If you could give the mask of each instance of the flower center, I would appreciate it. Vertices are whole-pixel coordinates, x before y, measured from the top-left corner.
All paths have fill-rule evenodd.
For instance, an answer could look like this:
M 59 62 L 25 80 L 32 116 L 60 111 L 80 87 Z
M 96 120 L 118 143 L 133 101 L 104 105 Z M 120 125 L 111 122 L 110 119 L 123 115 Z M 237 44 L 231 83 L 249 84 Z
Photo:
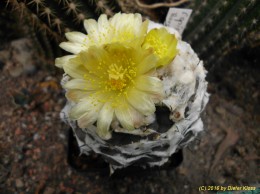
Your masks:
M 157 38 L 158 37 L 152 36 L 148 36 L 146 40 L 146 43 L 153 47 L 154 51 L 160 58 L 164 57 L 164 56 L 167 51 L 167 45 Z
M 134 78 L 135 78 L 137 73 L 136 72 L 137 70 L 135 66 L 134 68 L 134 62 L 130 59 L 126 60 L 120 61 L 122 63 L 114 63 L 110 65 L 107 71 L 108 74 L 107 87 L 108 85 L 107 89 L 110 90 L 122 92 L 122 90 L 127 88 L 129 86 L 130 82 L 134 83 Z
M 87 53 L 86 51 L 86 57 L 82 54 L 82 60 L 86 58 L 90 61 L 85 65 L 88 69 L 88 73 L 84 74 L 84 78 L 87 82 L 89 88 L 90 85 L 89 93 L 90 91 L 89 97 L 93 98 L 93 104 L 95 105 L 96 102 L 100 103 L 104 103 L 109 102 L 113 108 L 114 107 L 123 106 L 125 102 L 121 100 L 129 95 L 129 91 L 136 86 L 136 78 L 138 75 L 138 71 L 139 63 L 143 61 L 138 57 L 135 50 L 131 48 L 126 48 L 120 44 L 116 43 L 100 47 L 91 47 Z M 99 55 L 91 54 L 94 53 L 99 53 Z M 93 89 L 90 87 L 93 86 Z M 138 47 L 142 51 L 142 50 Z
M 159 59 L 157 66 L 163 66 L 169 64 L 177 54 L 177 40 L 174 35 L 170 34 L 166 29 L 162 28 L 158 29 L 152 29 L 146 36 L 143 44 L 142 47 L 146 49 L 152 48 L 154 52 L 154 53 Z
M 121 66 L 118 66 L 117 64 L 113 64 L 109 66 L 108 72 L 108 76 L 109 78 L 108 83 L 109 87 L 113 90 L 121 90 L 125 88 L 127 84 L 126 85 L 128 74 L 127 69 L 125 69 Z

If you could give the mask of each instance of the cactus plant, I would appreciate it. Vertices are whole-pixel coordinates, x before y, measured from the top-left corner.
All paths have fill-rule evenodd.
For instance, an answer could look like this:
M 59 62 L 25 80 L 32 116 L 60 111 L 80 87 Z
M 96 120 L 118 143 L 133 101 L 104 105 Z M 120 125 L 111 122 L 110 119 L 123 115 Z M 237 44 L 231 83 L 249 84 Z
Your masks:
M 34 25 L 39 29 L 45 31 L 50 35 L 59 41 L 63 39 L 63 34 L 68 31 L 75 30 L 82 30 L 82 23 L 84 19 L 89 18 L 97 18 L 101 13 L 105 13 L 108 15 L 113 15 L 114 10 L 118 11 L 118 7 L 115 1 L 97 0 L 91 0 L 87 1 L 79 0 L 20 0 L 7 0 L 7 4 L 10 4 L 13 8 L 13 10 L 20 12 L 21 16 L 27 17 L 33 25 Z
M 61 84 L 66 90 L 66 94 L 68 101 L 61 113 L 61 117 L 73 129 L 82 154 L 88 154 L 94 152 L 102 156 L 110 165 L 112 172 L 116 169 L 132 165 L 151 166 L 160 166 L 167 162 L 170 156 L 178 150 L 185 146 L 196 137 L 199 132 L 203 130 L 203 124 L 200 118 L 200 114 L 203 110 L 208 100 L 208 95 L 206 91 L 207 85 L 205 78 L 206 73 L 203 64 L 188 44 L 182 41 L 178 32 L 171 28 L 167 28 L 162 25 L 149 21 L 142 22 L 140 14 L 117 14 L 108 21 L 104 14 L 98 19 L 98 23 L 93 20 L 86 20 L 84 24 L 88 35 L 77 32 L 72 32 L 65 34 L 69 41 L 61 44 L 62 48 L 74 54 L 56 59 L 56 65 L 64 69 L 65 73 Z
M 6 0 L 6 9 L 17 15 L 16 21 L 23 24 L 24 32 L 24 36 L 29 36 L 34 42 L 40 52 L 42 57 L 46 63 L 53 64 L 54 57 L 61 55 L 61 51 L 57 45 L 64 39 L 64 33 L 69 31 L 76 30 L 82 31 L 82 24 L 85 18 L 97 18 L 101 13 L 105 13 L 112 16 L 114 13 L 114 11 L 120 11 L 116 1 L 98 0 L 91 0 L 87 1 L 79 0 L 14 0 Z
M 111 132 L 112 140 L 104 140 L 95 132 L 96 124 L 86 129 L 78 126 L 76 121 L 69 118 L 68 111 L 74 106 L 73 102 L 69 101 L 63 112 L 64 120 L 73 128 L 82 152 L 87 154 L 92 150 L 100 154 L 109 161 L 114 169 L 136 163 L 154 165 L 160 165 L 165 162 L 172 153 L 186 144 L 197 135 L 197 127 L 201 129 L 202 125 L 199 115 L 207 102 L 208 96 L 206 92 L 205 71 L 202 63 L 187 43 L 182 42 L 177 33 L 173 32 L 178 38 L 178 45 L 179 53 L 166 71 L 158 71 L 158 77 L 163 80 L 163 87 L 168 94 L 169 99 L 164 99 L 163 103 L 156 104 L 156 110 L 146 125 L 140 126 L 138 134 L 124 134 L 125 131 L 115 130 Z M 7 0 L 7 9 L 11 9 L 22 18 L 25 28 L 24 33 L 30 35 L 35 42 L 38 50 L 50 60 L 61 54 L 57 46 L 64 38 L 64 33 L 75 30 L 83 32 L 82 22 L 88 18 L 97 19 L 102 12 L 112 17 L 117 11 L 130 12 L 141 12 L 144 18 L 150 18 L 161 22 L 161 14 L 166 9 L 157 9 L 159 6 L 144 6 L 144 1 L 115 0 L 111 1 L 103 0 L 21 0 Z M 183 6 L 193 8 L 193 14 L 183 36 L 194 48 L 202 59 L 206 60 L 209 65 L 213 60 L 215 65 L 221 58 L 232 50 L 242 47 L 254 37 L 255 42 L 252 46 L 259 45 L 259 18 L 260 2 L 255 0 L 226 0 L 222 1 L 212 0 L 195 0 Z M 173 69 L 181 74 L 174 79 L 168 73 Z M 162 1 L 158 0 L 156 3 L 163 3 L 167 6 L 176 1 Z M 161 25 L 149 22 L 153 29 Z M 71 78 L 67 75 L 63 78 L 64 84 Z M 66 50 L 71 51 L 67 43 Z M 171 103 L 177 103 L 173 108 Z M 76 38 L 68 35 L 69 39 Z M 194 80 L 187 84 L 187 80 Z M 152 1 L 146 1 L 147 5 Z M 94 143 L 89 145 L 88 141 Z M 181 3 L 187 1 L 177 1 Z M 119 141 L 124 138 L 124 142 Z M 131 157 L 130 152 L 134 153 Z
M 213 60 L 215 64 L 225 55 L 229 53 L 232 50 L 240 48 L 246 44 L 250 34 L 259 32 L 259 27 L 260 27 L 258 19 L 260 12 L 260 2 L 253 0 L 227 0 L 221 1 L 213 0 L 205 1 L 199 0 L 194 2 L 190 6 L 194 11 L 188 24 L 183 38 L 192 44 L 201 57 L 201 58 L 207 60 L 209 65 Z M 258 45 L 260 40 L 258 36 L 258 41 L 257 39 Z

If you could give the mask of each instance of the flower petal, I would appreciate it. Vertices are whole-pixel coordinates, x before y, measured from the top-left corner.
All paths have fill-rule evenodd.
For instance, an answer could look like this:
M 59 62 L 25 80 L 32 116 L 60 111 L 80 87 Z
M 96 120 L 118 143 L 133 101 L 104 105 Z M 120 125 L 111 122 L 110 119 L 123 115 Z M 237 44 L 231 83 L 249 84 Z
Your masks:
M 87 32 L 88 33 L 98 33 L 98 28 L 96 20 L 92 19 L 86 19 L 88 20 L 84 20 L 84 25 L 85 29 Z
M 128 92 L 127 99 L 130 104 L 137 110 L 143 114 L 146 115 L 150 115 L 155 112 L 155 106 L 153 101 L 151 97 L 152 96 L 145 93 L 146 92 L 138 91 L 138 90 L 133 88 Z
M 136 84 L 136 88 L 143 91 L 152 93 L 158 95 L 162 96 L 163 92 L 163 85 L 161 80 L 156 77 L 149 76 L 145 75 L 141 76 L 140 76 L 134 81 L 138 84 Z
M 91 82 L 83 79 L 73 79 L 69 81 L 64 85 L 65 90 L 66 89 L 72 89 L 87 90 L 87 91 L 92 90 L 96 90 L 98 88 L 97 85 L 92 84 Z
M 79 118 L 85 114 L 87 112 L 88 112 L 91 107 L 93 107 L 93 106 L 90 99 L 88 98 L 89 99 L 85 99 L 81 101 L 72 107 L 70 111 L 69 115 L 71 119 L 75 120 Z
M 110 103 L 105 103 L 100 112 L 97 120 L 97 132 L 99 136 L 103 139 L 107 139 L 111 138 L 111 133 L 109 131 L 110 125 L 112 121 L 114 114 L 114 110 L 111 105 Z
M 130 105 L 126 105 L 129 103 L 126 102 L 125 106 L 119 106 L 115 108 L 115 113 L 116 117 L 119 121 L 120 123 L 123 127 L 124 128 L 130 130 L 134 130 L 134 123 L 133 119 L 134 115 L 133 116 L 134 112 L 132 111 L 130 110 L 132 110 Z
M 99 39 L 98 24 L 96 21 L 97 20 L 91 19 L 86 19 L 88 20 L 84 20 L 84 26 L 88 34 L 88 36 L 90 40 L 91 44 L 96 43 L 98 43 Z M 92 41 L 94 42 L 91 42 Z
M 78 78 L 83 79 L 85 74 L 87 71 L 86 69 L 81 62 L 82 61 L 78 58 L 80 57 L 76 57 L 69 59 L 68 62 L 63 64 L 63 68 L 65 72 L 66 73 L 72 77 L 74 78 Z
M 143 59 L 143 61 L 138 65 L 137 74 L 137 75 L 141 75 L 146 73 L 153 69 L 155 69 L 157 64 L 157 57 L 155 55 L 151 54 L 149 55 Z
M 92 74 L 98 75 L 102 75 L 104 73 L 104 69 L 103 68 L 107 69 L 108 67 L 103 63 L 106 63 L 109 59 L 104 49 L 100 47 L 96 47 L 92 46 L 94 47 L 90 47 L 87 52 L 83 52 L 79 54 L 80 59 L 83 63 L 84 61 L 84 67 Z M 86 63 L 86 60 L 88 62 Z M 100 64 L 101 63 L 103 64 Z
M 71 109 L 70 116 L 73 118 L 77 119 L 79 127 L 82 128 L 86 128 L 96 122 L 99 114 L 99 110 L 100 110 L 103 104 L 102 103 L 94 102 L 92 98 L 88 98 L 90 99 L 85 99 L 77 104 Z
M 73 42 L 81 44 L 85 43 L 85 45 L 88 41 L 88 39 L 87 35 L 80 32 L 75 31 L 73 32 L 67 32 L 65 35 L 67 39 L 71 42 Z
M 81 117 L 77 120 L 78 122 L 79 127 L 82 128 L 86 128 L 90 125 L 91 125 L 96 122 L 98 116 L 98 112 L 94 110 L 93 110 L 91 111 L 90 111 L 86 113 Z
M 76 54 L 80 53 L 82 50 L 86 50 L 86 47 L 82 44 L 71 42 L 62 42 L 59 46 L 66 51 L 71 53 Z
M 90 93 L 89 91 L 80 90 L 76 90 L 75 89 L 71 90 L 68 90 L 66 93 L 66 97 L 70 100 L 75 101 L 73 102 L 78 102 L 83 99 L 88 97 Z
M 109 21 L 111 24 L 111 25 L 115 27 L 117 25 L 115 24 L 120 24 L 121 22 L 120 23 L 120 18 L 122 14 L 119 12 L 120 13 L 116 13 L 113 17 L 109 19 Z M 122 20 L 123 23 L 125 20 Z
M 142 22 L 142 18 L 140 14 L 126 14 L 116 13 L 109 21 L 110 25 L 109 32 L 107 38 L 107 39 L 111 39 L 106 43 L 117 42 L 124 42 L 124 43 L 132 45 L 132 41 L 134 40 L 139 43 L 139 45 L 143 42 L 144 34 L 145 36 L 147 30 L 148 22 Z M 137 38 L 140 41 L 136 41 Z
M 88 97 L 90 98 L 85 98 L 83 99 L 78 103 L 72 107 L 69 114 L 72 119 L 75 120 L 79 119 L 84 115 L 87 113 L 94 114 L 93 112 L 97 112 L 95 113 L 98 114 L 98 110 L 102 107 L 103 104 L 102 103 L 94 102 L 92 98 Z
M 107 15 L 105 14 L 101 14 L 98 20 L 98 27 L 99 33 L 104 33 L 108 30 L 109 26 L 109 21 L 108 23 Z
M 143 36 L 147 33 L 148 25 L 149 24 L 148 20 L 145 20 L 143 23 L 141 14 L 137 13 L 135 13 L 134 16 L 134 23 L 133 27 L 134 25 L 135 35 L 138 36 Z
M 68 63 L 68 61 L 72 58 L 76 56 L 72 55 L 68 55 L 66 56 L 65 56 L 58 58 L 55 59 L 55 65 L 60 68 L 62 68 L 64 64 Z

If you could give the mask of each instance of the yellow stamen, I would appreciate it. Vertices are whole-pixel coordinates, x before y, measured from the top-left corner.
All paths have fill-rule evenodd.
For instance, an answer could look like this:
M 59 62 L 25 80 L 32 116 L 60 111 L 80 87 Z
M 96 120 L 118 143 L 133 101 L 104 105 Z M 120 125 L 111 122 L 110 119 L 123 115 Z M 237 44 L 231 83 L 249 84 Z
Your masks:
M 136 77 L 136 72 L 131 66 L 132 63 L 128 60 L 124 60 L 125 58 L 121 59 L 123 60 L 118 61 L 119 65 L 114 63 L 110 65 L 108 71 L 107 70 L 108 76 L 108 81 L 107 79 L 108 89 L 111 90 L 115 91 L 119 91 L 121 92 L 125 87 L 129 85 L 129 81 L 133 82 L 135 75 Z M 125 67 L 122 66 L 126 64 L 128 65 Z
M 164 56 L 167 51 L 167 46 L 165 42 L 162 42 L 162 41 L 157 38 L 159 37 L 154 36 L 150 35 L 152 36 L 147 36 L 146 40 L 145 40 L 147 44 L 151 45 L 153 47 L 155 54 L 159 56 L 160 58 L 164 57 Z

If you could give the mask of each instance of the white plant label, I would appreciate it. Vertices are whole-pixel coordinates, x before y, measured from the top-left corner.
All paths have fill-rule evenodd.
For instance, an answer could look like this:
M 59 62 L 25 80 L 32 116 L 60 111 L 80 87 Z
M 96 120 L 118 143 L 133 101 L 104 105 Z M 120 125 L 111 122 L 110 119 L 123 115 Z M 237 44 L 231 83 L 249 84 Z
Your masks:
M 164 25 L 175 28 L 180 34 L 182 34 L 184 30 L 192 12 L 192 10 L 191 9 L 175 8 L 170 8 L 167 14 L 166 19 Z

